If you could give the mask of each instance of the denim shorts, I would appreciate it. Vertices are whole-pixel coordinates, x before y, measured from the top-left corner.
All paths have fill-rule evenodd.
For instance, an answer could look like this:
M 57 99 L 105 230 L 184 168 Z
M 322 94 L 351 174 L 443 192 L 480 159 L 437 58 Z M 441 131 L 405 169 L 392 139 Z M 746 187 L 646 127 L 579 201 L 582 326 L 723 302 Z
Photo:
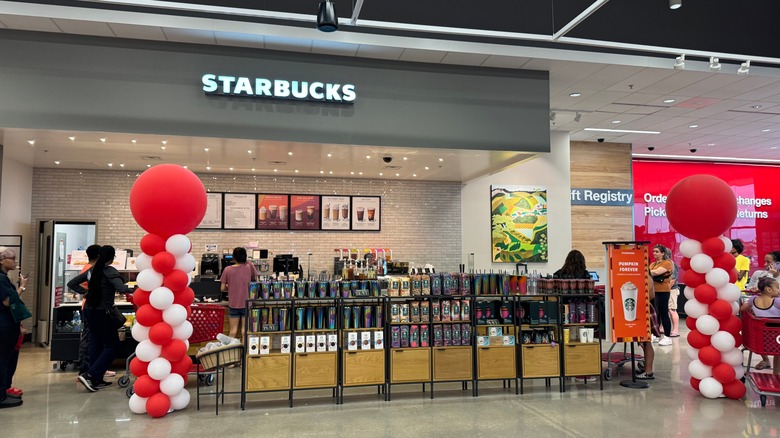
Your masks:
M 246 309 L 244 308 L 235 308 L 229 307 L 228 310 L 228 316 L 236 318 L 243 317 L 246 315 Z

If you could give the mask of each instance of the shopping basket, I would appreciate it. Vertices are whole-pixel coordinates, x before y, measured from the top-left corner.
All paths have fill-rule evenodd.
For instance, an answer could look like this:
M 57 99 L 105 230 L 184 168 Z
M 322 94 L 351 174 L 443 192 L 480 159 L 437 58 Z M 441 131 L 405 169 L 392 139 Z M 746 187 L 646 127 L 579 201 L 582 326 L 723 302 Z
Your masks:
M 743 313 L 742 337 L 744 346 L 749 350 L 748 364 L 746 382 L 760 397 L 761 405 L 766 406 L 766 396 L 780 396 L 780 375 L 767 373 L 749 372 L 753 353 L 775 356 L 780 355 L 780 319 L 774 318 L 759 318 L 749 311 Z

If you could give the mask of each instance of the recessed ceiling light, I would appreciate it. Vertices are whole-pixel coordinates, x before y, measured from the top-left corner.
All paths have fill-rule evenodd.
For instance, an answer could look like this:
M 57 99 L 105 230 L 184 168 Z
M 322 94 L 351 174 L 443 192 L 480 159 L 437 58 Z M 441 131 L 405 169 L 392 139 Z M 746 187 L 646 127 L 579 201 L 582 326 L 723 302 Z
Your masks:
M 677 100 L 673 99 L 665 99 L 663 102 L 668 104 L 673 103 Z
M 408 157 L 404 156 L 402 159 L 405 161 L 408 160 Z
M 293 152 L 291 150 L 289 153 L 288 151 L 288 156 L 293 156 Z
M 34 145 L 35 144 L 35 140 L 28 140 L 28 142 L 30 145 Z
M 247 150 L 247 153 L 250 154 L 253 152 L 251 150 Z
M 105 138 L 100 138 L 100 141 L 104 143 L 105 143 L 107 139 Z
M 278 169 L 273 169 L 274 172 L 278 172 Z
M 110 167 L 114 166 L 113 165 L 113 163 L 108 163 L 107 165 Z
M 772 130 L 770 129 L 764 129 L 760 131 L 763 133 L 769 132 Z
M 123 163 L 121 163 L 118 165 L 122 168 L 126 167 L 125 166 L 125 164 Z M 186 169 L 186 166 L 185 167 Z
M 151 168 L 151 164 L 147 164 L 146 168 L 147 166 L 147 168 Z
M 210 166 L 206 166 L 206 170 L 211 170 L 211 167 Z
M 58 165 L 60 164 L 60 161 L 54 161 L 55 164 Z
M 163 145 L 167 145 L 168 141 L 166 140 L 164 140 L 161 142 Z
M 358 171 L 359 175 L 360 175 L 364 174 L 363 173 L 361 170 L 359 173 Z
M 778 149 L 778 146 L 774 146 L 770 147 L 771 150 L 775 150 Z M 56 162 L 57 164 L 60 162 Z
M 356 173 L 353 171 L 349 173 L 352 175 L 353 175 Z
M 204 148 L 204 151 L 207 152 L 209 151 L 209 148 Z
M 232 171 L 235 169 L 232 167 L 230 167 L 229 170 Z
M 324 170 L 320 170 L 320 174 L 324 174 Z
M 603 132 L 628 133 L 645 134 L 660 134 L 660 131 L 652 131 L 630 130 L 618 129 L 596 128 L 585 128 L 584 131 Z
M 329 157 L 332 157 L 332 154 L 330 153 L 328 153 L 327 156 L 327 157 L 331 158 Z
M 756 109 L 762 108 L 762 105 L 755 105 L 751 106 L 751 108 Z
M 184 165 L 183 168 L 188 169 L 188 166 L 186 165 Z
M 299 173 L 299 169 L 298 171 L 297 169 L 293 172 L 298 173 Z
M 255 168 L 251 168 L 251 170 L 253 173 L 256 169 Z
M 166 147 L 165 146 L 161 146 L 161 150 L 166 150 Z
M 131 143 L 136 144 L 137 142 L 137 140 L 136 139 L 132 139 L 131 142 Z
M 333 174 L 333 171 L 329 171 L 329 174 Z
M 570 97 L 580 97 L 582 94 L 578 92 L 574 92 L 569 94 Z
M 709 143 L 706 145 L 710 146 L 714 146 L 717 144 L 713 143 Z
M 416 177 L 417 177 L 417 174 L 414 174 L 411 176 Z
M 622 122 L 621 120 L 614 120 L 610 123 L 614 124 L 618 124 Z
M 67 137 L 70 139 L 68 140 L 75 141 L 76 137 L 75 136 L 74 136 Z
M 366 159 L 370 159 L 372 157 L 370 155 L 366 155 Z
M 439 158 L 438 160 L 439 162 L 443 162 L 445 160 L 443 158 Z
M 425 170 L 429 170 L 429 167 L 427 166 L 425 166 Z
M 700 126 L 697 124 L 693 124 L 688 126 L 690 128 L 697 128 Z
M 378 174 L 381 176 L 383 176 L 383 173 L 381 172 Z

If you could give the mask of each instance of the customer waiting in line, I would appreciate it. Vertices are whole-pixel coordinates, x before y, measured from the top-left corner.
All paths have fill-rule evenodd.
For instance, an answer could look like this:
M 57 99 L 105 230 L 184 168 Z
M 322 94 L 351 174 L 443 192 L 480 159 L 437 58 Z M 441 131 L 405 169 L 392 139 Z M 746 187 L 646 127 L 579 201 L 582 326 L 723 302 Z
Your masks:
M 770 276 L 764 276 L 758 282 L 758 288 L 760 295 L 750 297 L 748 301 L 742 305 L 741 311 L 752 311 L 755 316 L 761 318 L 780 318 L 780 288 L 777 280 Z M 774 356 L 773 360 L 774 374 L 780 374 L 780 356 Z M 768 362 L 768 357 L 762 356 L 762 362 Z M 759 368 L 757 364 L 756 369 L 766 369 L 767 367 Z
M 731 253 L 735 258 L 736 262 L 735 268 L 737 271 L 737 280 L 734 284 L 743 292 L 748 281 L 750 265 L 750 259 L 742 254 L 744 250 L 744 243 L 739 239 L 731 239 L 732 244 Z
M 109 312 L 114 306 L 115 293 L 123 294 L 128 290 L 118 271 L 110 265 L 115 257 L 115 248 L 107 245 L 100 248 L 99 256 L 91 270 L 78 275 L 69 281 L 67 285 L 72 290 L 80 294 L 86 294 L 85 316 L 90 328 L 89 338 L 90 342 L 90 356 L 91 362 L 89 370 L 85 373 L 79 375 L 78 379 L 87 390 L 91 392 L 110 387 L 112 383 L 104 381 L 104 375 L 117 353 L 120 341 L 117 330 L 113 327 L 113 323 Z M 86 279 L 89 283 L 89 292 L 80 285 Z
M 233 264 L 225 269 L 221 277 L 221 291 L 228 291 L 228 313 L 230 329 L 229 336 L 235 338 L 240 337 L 240 328 L 242 325 L 242 319 L 246 317 L 245 307 L 248 297 L 249 287 L 249 283 L 256 280 L 259 275 L 254 265 L 247 262 L 247 253 L 245 248 L 241 247 L 236 247 L 233 251 Z
M 566 257 L 563 267 L 554 273 L 554 278 L 567 279 L 589 279 L 591 278 L 586 266 L 586 262 L 583 254 L 577 250 L 571 250 Z
M 8 277 L 8 272 L 17 269 L 17 255 L 11 248 L 0 247 L 0 408 L 7 408 L 20 406 L 23 402 L 19 393 L 12 391 L 11 383 L 16 367 L 14 359 L 19 357 L 16 348 L 21 332 L 21 326 L 19 322 L 15 321 L 10 309 L 12 294 L 22 295 L 26 288 L 27 277 L 20 276 L 20 285 L 16 288 Z
M 673 263 L 673 269 L 672 274 L 669 280 L 671 284 L 670 288 L 670 292 L 668 310 L 671 323 L 671 332 L 666 335 L 671 338 L 679 337 L 679 316 L 677 311 L 678 305 L 678 300 L 680 293 L 678 282 L 678 270 L 677 265 Z M 667 248 L 666 257 L 667 259 L 672 260 L 671 250 Z
M 765 255 L 764 259 L 765 263 L 765 269 L 756 271 L 751 275 L 750 280 L 745 287 L 745 293 L 748 294 L 742 297 L 745 303 L 748 299 L 748 295 L 758 294 L 760 291 L 758 287 L 759 281 L 763 278 L 773 278 L 777 279 L 780 274 L 780 251 L 773 251 Z M 759 370 L 770 369 L 771 365 L 768 355 L 761 355 L 762 360 L 754 367 Z
M 672 345 L 672 341 L 669 335 L 671 332 L 671 321 L 668 313 L 671 290 L 671 284 L 670 279 L 673 274 L 674 266 L 671 260 L 667 256 L 667 252 L 671 253 L 664 245 L 658 244 L 653 249 L 653 256 L 655 260 L 650 267 L 650 274 L 653 279 L 653 283 L 655 294 L 655 305 L 663 330 L 664 335 L 662 335 L 659 341 L 659 346 L 668 346 Z
M 79 374 L 85 374 L 89 369 L 90 364 L 89 355 L 89 326 L 85 317 L 82 321 L 82 329 L 80 337 L 79 352 Z M 89 262 L 83 266 L 79 274 L 89 271 L 96 262 L 99 255 L 100 245 L 89 245 L 86 250 L 86 254 Z M 88 291 L 88 281 L 82 282 L 82 285 Z M 84 309 L 86 299 L 82 300 L 82 312 Z

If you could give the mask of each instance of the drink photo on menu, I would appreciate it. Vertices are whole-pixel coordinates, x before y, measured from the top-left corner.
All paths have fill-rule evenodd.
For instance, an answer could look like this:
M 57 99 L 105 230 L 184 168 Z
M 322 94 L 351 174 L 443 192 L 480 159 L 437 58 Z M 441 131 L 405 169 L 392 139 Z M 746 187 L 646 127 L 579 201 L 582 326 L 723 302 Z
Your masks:
M 274 194 L 257 194 L 257 229 L 264 230 L 285 230 L 289 229 L 290 204 L 288 195 Z
M 381 231 L 380 221 L 381 197 L 377 196 L 352 196 L 352 230 L 361 231 Z
M 317 217 L 321 217 L 322 221 L 321 226 L 321 230 L 350 230 L 351 220 L 351 196 L 321 196 L 321 215 L 313 212 Z M 304 208 L 303 215 L 308 214 Z
M 320 196 L 316 195 L 290 195 L 290 210 L 292 213 L 290 217 L 290 230 L 319 230 L 322 217 L 320 213 Z

